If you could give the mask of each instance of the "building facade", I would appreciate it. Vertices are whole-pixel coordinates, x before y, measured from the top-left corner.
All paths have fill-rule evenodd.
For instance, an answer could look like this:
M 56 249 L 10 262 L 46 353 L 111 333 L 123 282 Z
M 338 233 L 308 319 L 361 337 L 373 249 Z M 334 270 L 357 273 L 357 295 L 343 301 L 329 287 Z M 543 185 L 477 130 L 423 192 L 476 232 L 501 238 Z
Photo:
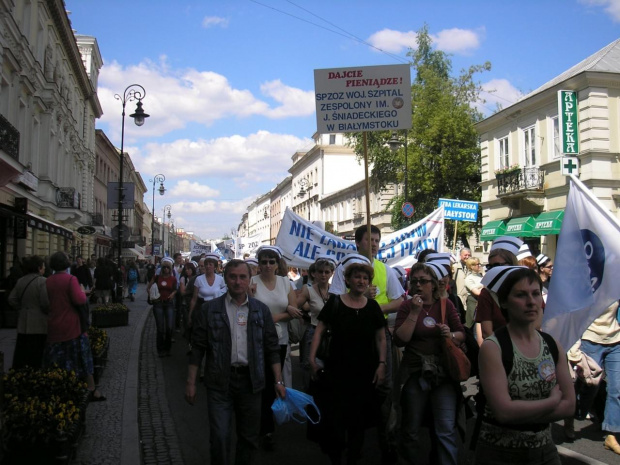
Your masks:
M 575 91 L 577 96 L 578 126 L 577 135 L 579 144 L 580 180 L 617 216 L 620 196 L 620 38 L 527 95 L 518 102 L 500 111 L 477 124 L 481 142 L 482 202 L 483 229 L 480 237 L 486 252 L 493 238 L 505 234 L 520 237 L 527 242 L 534 253 L 541 252 L 554 257 L 569 187 L 568 177 L 563 175 L 561 167 L 560 126 L 558 118 L 558 90 Z
M 34 254 L 48 256 L 60 249 L 73 254 L 89 255 L 94 249 L 94 240 L 83 227 L 92 225 L 95 204 L 92 178 L 95 171 L 95 121 L 103 113 L 95 90 L 102 61 L 96 39 L 82 35 L 79 42 L 73 32 L 62 0 L 31 1 L 21 0 L 0 0 L 0 84 L 0 210 L 0 277 L 4 276 L 17 258 Z

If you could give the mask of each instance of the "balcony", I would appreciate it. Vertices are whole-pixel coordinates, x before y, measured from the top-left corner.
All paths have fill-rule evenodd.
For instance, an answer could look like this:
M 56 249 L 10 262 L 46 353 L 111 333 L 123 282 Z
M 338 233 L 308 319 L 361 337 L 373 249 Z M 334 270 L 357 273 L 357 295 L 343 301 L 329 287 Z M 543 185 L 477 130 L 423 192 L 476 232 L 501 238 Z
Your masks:
M 544 190 L 544 173 L 539 167 L 527 167 L 513 170 L 509 172 L 496 175 L 498 187 L 498 197 L 507 196 L 511 196 L 515 194 L 523 196 L 530 192 L 535 193 L 542 193 Z

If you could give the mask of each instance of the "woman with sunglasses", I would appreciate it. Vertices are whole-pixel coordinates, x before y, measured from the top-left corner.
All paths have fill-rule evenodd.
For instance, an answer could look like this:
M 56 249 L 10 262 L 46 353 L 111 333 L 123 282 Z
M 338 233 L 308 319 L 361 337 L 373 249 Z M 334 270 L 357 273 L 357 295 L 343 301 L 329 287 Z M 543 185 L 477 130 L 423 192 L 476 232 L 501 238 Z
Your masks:
M 543 284 L 543 296 L 545 303 L 547 297 L 549 286 L 553 271 L 554 266 L 552 260 L 547 256 L 543 254 L 539 254 L 536 259 L 538 270 L 539 275 Z
M 208 253 L 199 261 L 199 269 L 201 273 L 195 280 L 193 294 L 190 304 L 188 319 L 189 326 L 191 326 L 192 316 L 194 309 L 201 307 L 203 303 L 221 296 L 227 292 L 226 284 L 223 277 L 215 272 L 219 265 L 219 255 L 212 253 Z
M 329 297 L 329 281 L 333 274 L 336 264 L 334 260 L 328 256 L 321 256 L 309 267 L 309 282 L 303 286 L 300 292 L 297 296 L 297 304 L 298 308 L 303 308 L 308 311 L 310 318 L 310 323 L 303 336 L 300 346 L 300 355 L 301 365 L 305 375 L 304 386 L 307 390 L 309 382 L 310 371 L 309 354 L 310 348 L 316 327 L 318 323 L 318 316 L 325 305 Z
M 559 465 L 561 461 L 551 434 L 550 423 L 574 414 L 575 395 L 564 349 L 549 336 L 538 332 L 536 328 L 542 313 L 542 283 L 535 271 L 524 267 L 507 266 L 492 269 L 483 280 L 483 284 L 495 292 L 508 325 L 483 342 L 480 352 L 480 382 L 486 398 L 486 404 L 477 441 L 475 463 L 479 465 L 494 465 L 512 463 L 535 465 Z M 503 350 L 509 346 L 512 353 L 512 367 L 506 367 L 504 363 L 507 358 Z
M 289 339 L 287 322 L 294 318 L 302 318 L 302 313 L 296 306 L 297 301 L 296 294 L 286 273 L 287 267 L 280 248 L 276 246 L 260 246 L 257 252 L 257 257 L 259 264 L 259 274 L 251 278 L 251 291 L 254 297 L 268 306 L 272 315 L 278 333 L 280 349 L 280 362 L 283 367 L 287 355 Z M 261 442 L 263 447 L 268 450 L 272 450 L 274 446 L 273 435 L 275 428 L 271 406 L 275 398 L 275 390 L 266 388 L 263 392 L 261 419 Z M 267 385 L 275 383 L 271 369 L 266 370 Z M 285 270 L 283 277 L 276 273 L 282 268 Z
M 432 431 L 437 440 L 437 458 L 429 462 L 441 464 L 458 464 L 458 452 L 456 416 L 460 385 L 448 377 L 442 358 L 442 338 L 451 338 L 458 346 L 465 341 L 465 334 L 457 311 L 450 300 L 440 298 L 439 280 L 447 275 L 447 271 L 443 265 L 431 263 L 417 263 L 411 268 L 409 286 L 412 298 L 404 302 L 398 311 L 394 335 L 396 346 L 405 347 L 399 374 L 399 384 L 402 388 L 400 398 L 402 413 L 401 436 L 401 454 L 406 463 L 416 463 L 420 460 L 419 441 L 419 432 L 428 406 L 432 409 L 433 418 Z M 445 321 L 442 321 L 442 308 L 445 304 Z
M 485 287 L 479 294 L 475 320 L 480 326 L 480 332 L 477 331 L 477 341 L 480 346 L 484 339 L 492 335 L 495 330 L 507 324 L 499 306 L 499 302 L 496 294 L 492 291 Z M 487 271 L 499 266 L 516 266 L 518 262 L 516 256 L 524 242 L 517 238 L 509 236 L 503 236 L 496 239 L 492 245 L 488 260 Z
M 341 464 L 343 449 L 347 449 L 347 464 L 356 464 L 360 458 L 365 429 L 377 425 L 380 415 L 380 395 L 378 388 L 385 382 L 386 368 L 386 340 L 385 331 L 386 321 L 377 301 L 365 297 L 374 276 L 374 271 L 369 258 L 358 254 L 349 254 L 341 263 L 344 270 L 344 279 L 349 292 L 339 295 L 332 295 L 318 316 L 318 323 L 313 337 L 309 359 L 315 380 L 323 367 L 317 363 L 316 354 L 324 331 L 331 326 L 332 336 L 329 359 L 325 361 L 325 372 L 318 378 L 326 381 L 317 393 L 317 402 L 321 411 L 319 439 L 324 452 L 328 454 L 332 464 Z
M 160 298 L 153 303 L 153 311 L 155 319 L 157 331 L 157 335 L 156 346 L 159 357 L 169 356 L 171 351 L 172 333 L 174 326 L 174 297 L 177 291 L 177 281 L 172 272 L 173 260 L 169 258 L 164 258 L 161 262 L 161 270 L 159 275 L 154 276 L 153 282 L 148 286 L 147 293 L 152 285 L 156 285 L 159 291 Z

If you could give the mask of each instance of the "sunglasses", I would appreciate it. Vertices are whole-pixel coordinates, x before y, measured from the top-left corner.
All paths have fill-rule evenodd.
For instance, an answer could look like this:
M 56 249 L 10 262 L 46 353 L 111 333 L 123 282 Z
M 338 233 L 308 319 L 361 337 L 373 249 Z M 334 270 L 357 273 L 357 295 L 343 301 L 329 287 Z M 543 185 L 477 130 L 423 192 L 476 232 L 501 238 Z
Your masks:
M 485 268 L 487 271 L 492 269 L 493 268 L 499 266 L 509 266 L 509 264 L 505 263 L 496 263 L 492 264 L 487 264 Z
M 274 265 L 276 264 L 276 260 L 275 259 L 272 259 L 268 260 L 261 260 L 260 263 L 262 265 Z
M 433 281 L 429 279 L 419 278 L 421 279 L 413 278 L 409 282 L 413 285 L 417 285 L 418 283 L 422 285 L 425 285 L 432 282 Z
M 318 274 L 331 274 L 332 272 L 332 270 L 316 270 L 315 273 Z
M 172 269 L 168 266 L 162 266 L 162 269 Z

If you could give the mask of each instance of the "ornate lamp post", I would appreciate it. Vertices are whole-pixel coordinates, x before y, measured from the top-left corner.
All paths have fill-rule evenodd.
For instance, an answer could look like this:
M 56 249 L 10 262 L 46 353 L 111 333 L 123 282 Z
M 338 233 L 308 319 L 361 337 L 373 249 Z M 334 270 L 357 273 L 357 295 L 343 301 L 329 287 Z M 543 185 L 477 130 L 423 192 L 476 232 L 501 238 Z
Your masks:
M 145 113 L 142 107 L 142 100 L 146 94 L 145 88 L 138 84 L 132 84 L 126 88 L 122 96 L 116 93 L 114 97 L 122 103 L 122 126 L 121 139 L 120 162 L 120 168 L 118 200 L 118 230 L 117 234 L 118 248 L 117 262 L 119 276 L 122 276 L 121 258 L 122 254 L 123 230 L 123 216 L 122 212 L 123 208 L 124 192 L 123 182 L 124 160 L 124 145 L 125 111 L 126 103 L 137 99 L 136 111 L 129 116 L 133 118 L 136 126 L 142 126 L 149 115 Z M 121 278 L 118 288 L 118 298 L 121 303 L 123 296 L 122 280 Z
M 155 206 L 155 186 L 158 181 L 160 184 L 158 191 L 161 196 L 163 196 L 166 190 L 163 183 L 165 180 L 165 176 L 162 174 L 158 174 L 148 181 L 153 183 L 152 194 L 153 199 L 152 202 L 152 217 L 151 232 L 152 230 L 151 239 L 151 254 L 153 257 L 154 265 L 155 263 L 154 243 L 155 235 L 154 227 L 155 223 L 155 212 L 154 214 Z
M 300 189 L 298 193 L 298 196 L 302 198 L 306 195 L 307 191 L 309 193 L 306 189 L 307 188 L 309 183 L 307 179 L 302 177 L 299 181 Z M 308 219 L 310 222 L 310 201 L 308 204 Z

